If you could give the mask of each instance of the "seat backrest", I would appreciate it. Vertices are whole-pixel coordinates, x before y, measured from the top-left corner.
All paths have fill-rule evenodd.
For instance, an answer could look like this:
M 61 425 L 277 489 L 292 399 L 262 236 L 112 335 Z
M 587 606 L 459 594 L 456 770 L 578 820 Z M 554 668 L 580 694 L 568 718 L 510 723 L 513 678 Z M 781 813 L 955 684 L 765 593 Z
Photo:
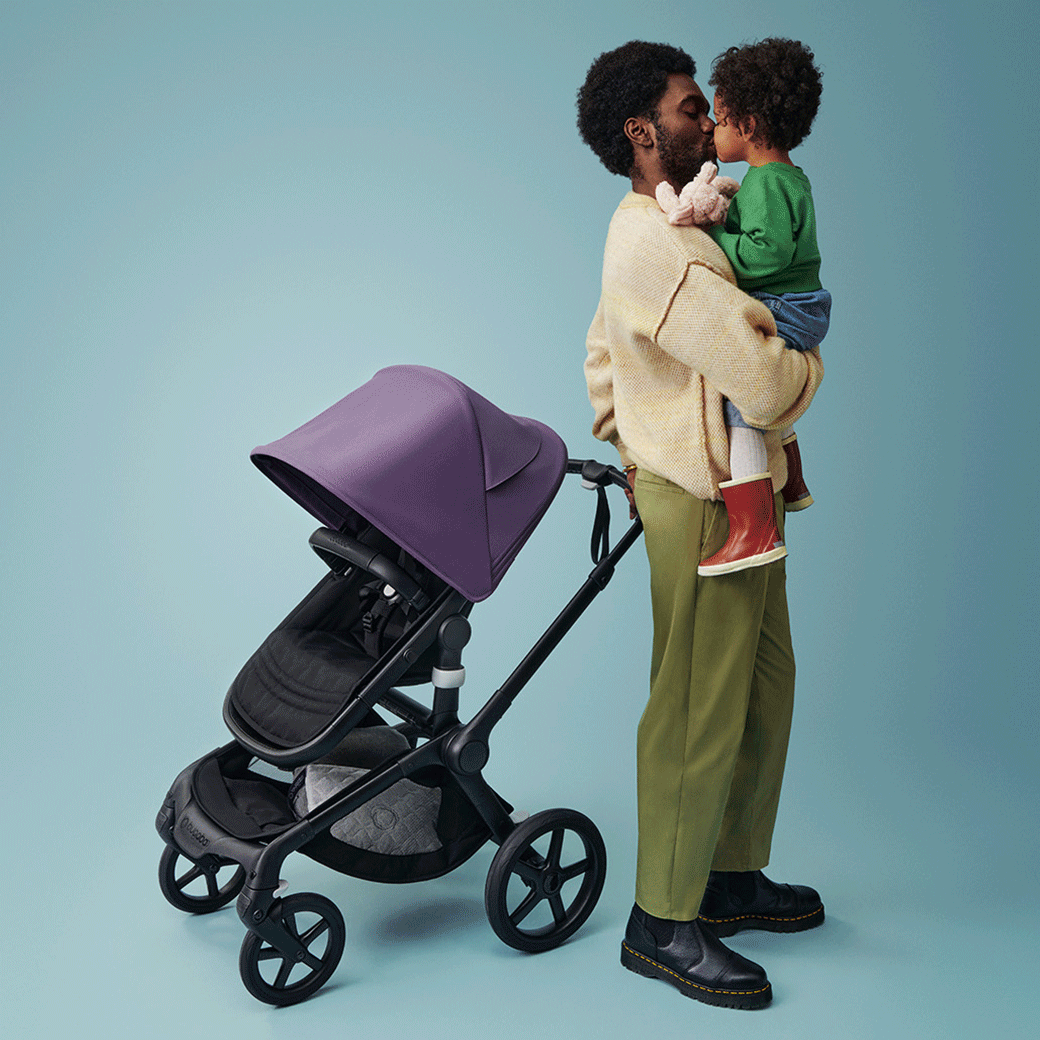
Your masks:
M 301 603 L 274 630 L 241 669 L 226 695 L 235 715 L 264 742 L 279 748 L 298 747 L 320 733 L 344 707 L 367 675 L 418 621 L 421 615 L 398 596 L 387 597 L 383 583 L 355 567 L 342 576 L 327 574 Z M 365 543 L 381 550 L 417 581 L 434 603 L 448 586 L 377 531 L 368 531 Z M 437 652 L 435 635 L 394 685 L 415 685 L 429 681 Z

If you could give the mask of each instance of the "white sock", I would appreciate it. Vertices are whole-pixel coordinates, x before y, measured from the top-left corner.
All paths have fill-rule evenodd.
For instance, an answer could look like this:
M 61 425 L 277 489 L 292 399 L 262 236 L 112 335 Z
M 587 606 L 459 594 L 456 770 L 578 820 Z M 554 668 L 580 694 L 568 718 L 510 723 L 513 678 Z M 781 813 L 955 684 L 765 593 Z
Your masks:
M 781 441 L 787 440 L 790 437 L 794 435 L 795 431 L 793 425 L 789 425 L 780 432 Z
M 731 479 L 738 480 L 768 472 L 768 462 L 763 433 L 750 427 L 728 427 L 730 450 Z

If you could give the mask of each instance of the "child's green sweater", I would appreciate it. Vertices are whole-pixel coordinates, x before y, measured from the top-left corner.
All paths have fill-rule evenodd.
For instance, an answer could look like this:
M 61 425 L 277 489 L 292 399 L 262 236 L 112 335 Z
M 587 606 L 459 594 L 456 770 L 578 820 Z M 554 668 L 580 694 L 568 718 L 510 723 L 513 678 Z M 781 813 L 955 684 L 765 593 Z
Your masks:
M 728 258 L 741 289 L 775 294 L 809 292 L 822 289 L 819 278 L 820 256 L 816 239 L 816 222 L 809 180 L 799 167 L 773 161 L 763 166 L 749 168 L 730 206 L 725 224 L 708 230 Z

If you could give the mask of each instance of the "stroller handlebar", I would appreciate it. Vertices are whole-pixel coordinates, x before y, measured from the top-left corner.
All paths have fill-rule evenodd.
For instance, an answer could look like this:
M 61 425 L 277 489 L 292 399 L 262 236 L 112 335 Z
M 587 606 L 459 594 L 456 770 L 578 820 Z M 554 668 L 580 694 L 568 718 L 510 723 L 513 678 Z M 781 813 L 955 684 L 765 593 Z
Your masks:
M 429 598 L 417 583 L 403 570 L 382 554 L 345 534 L 324 527 L 318 529 L 310 536 L 309 543 L 319 557 L 337 574 L 342 574 L 346 569 L 345 565 L 353 565 L 383 580 L 418 610 L 422 612 L 429 603 Z
M 597 491 L 597 504 L 590 549 L 593 563 L 598 565 L 610 555 L 609 535 L 610 513 L 606 492 L 607 486 L 613 485 L 623 489 L 631 502 L 630 489 L 626 474 L 615 467 L 593 460 L 567 459 L 567 474 L 581 474 L 583 488 Z M 622 555 L 642 530 L 642 522 L 634 515 L 634 522 L 628 532 L 622 539 Z
M 624 489 L 628 486 L 627 478 L 623 472 L 610 465 L 599 462 L 593 459 L 568 459 L 566 471 L 569 475 L 581 473 L 583 485 L 588 488 L 603 487 L 613 484 Z

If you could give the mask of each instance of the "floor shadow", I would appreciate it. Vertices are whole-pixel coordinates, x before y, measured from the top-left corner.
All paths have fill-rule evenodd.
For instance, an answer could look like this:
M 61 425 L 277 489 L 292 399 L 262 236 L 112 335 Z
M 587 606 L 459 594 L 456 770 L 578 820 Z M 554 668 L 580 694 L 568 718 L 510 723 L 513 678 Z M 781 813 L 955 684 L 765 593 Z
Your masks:
M 801 932 L 785 933 L 751 929 L 726 938 L 722 941 L 737 952 L 756 960 L 755 954 L 809 944 L 832 949 L 851 946 L 856 929 L 846 920 L 828 916 L 820 926 Z
M 394 944 L 426 941 L 487 924 L 483 904 L 475 900 L 457 897 L 448 897 L 427 901 L 420 905 L 410 906 L 370 921 L 365 931 L 365 938 L 375 944 Z

